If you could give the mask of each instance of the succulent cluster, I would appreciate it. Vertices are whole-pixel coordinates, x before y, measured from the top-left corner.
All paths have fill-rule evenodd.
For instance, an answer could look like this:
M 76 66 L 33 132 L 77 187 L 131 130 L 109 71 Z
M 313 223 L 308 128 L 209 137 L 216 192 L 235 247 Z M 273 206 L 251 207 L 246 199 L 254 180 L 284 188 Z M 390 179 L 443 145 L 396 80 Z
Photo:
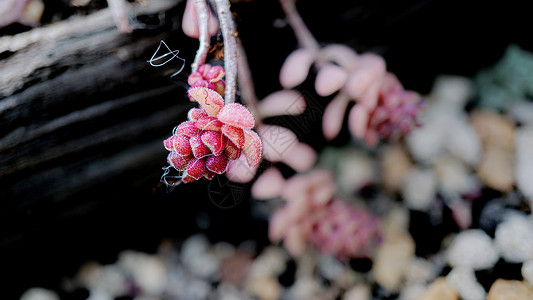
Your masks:
M 378 219 L 370 214 L 367 210 L 350 205 L 335 197 L 336 186 L 333 179 L 333 175 L 330 171 L 323 169 L 315 169 L 306 174 L 296 175 L 285 181 L 280 197 L 287 201 L 286 205 L 276 211 L 270 220 L 269 237 L 274 243 L 283 240 L 285 248 L 293 255 L 298 256 L 303 253 L 307 245 L 312 245 L 322 252 L 331 254 L 341 259 L 345 259 L 368 256 L 373 246 L 380 241 Z
M 173 135 L 164 141 L 165 148 L 170 152 L 167 159 L 171 166 L 182 173 L 180 177 L 183 183 L 191 182 L 202 178 L 211 179 L 217 174 L 224 174 L 229 162 L 238 158 L 243 154 L 250 166 L 256 165 L 261 160 L 262 146 L 261 141 L 256 132 L 251 129 L 255 126 L 254 116 L 242 105 L 237 103 L 230 103 L 224 104 L 223 92 L 225 87 L 223 79 L 225 70 L 219 66 L 211 66 L 206 64 L 200 67 L 188 77 L 188 82 L 191 86 L 188 91 L 189 100 L 200 103 L 201 108 L 191 108 L 188 113 L 188 121 L 183 122 L 174 129 Z

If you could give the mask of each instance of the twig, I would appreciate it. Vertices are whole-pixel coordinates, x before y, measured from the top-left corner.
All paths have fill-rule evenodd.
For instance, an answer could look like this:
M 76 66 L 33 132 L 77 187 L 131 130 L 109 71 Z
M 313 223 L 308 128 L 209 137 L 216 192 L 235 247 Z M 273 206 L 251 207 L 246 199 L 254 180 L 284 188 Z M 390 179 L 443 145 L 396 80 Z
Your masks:
M 225 104 L 227 104 L 235 102 L 237 69 L 237 46 L 235 25 L 232 17 L 228 0 L 214 0 L 215 6 L 216 4 L 217 14 L 224 41 L 224 60 L 226 88 L 225 93 Z
M 287 21 L 293 30 L 300 46 L 306 48 L 310 50 L 315 54 L 319 52 L 320 48 L 318 43 L 309 30 L 303 21 L 301 17 L 297 11 L 294 0 L 279 0 L 282 8 L 285 14 Z
M 195 8 L 198 20 L 199 32 L 199 40 L 200 44 L 196 54 L 195 59 L 192 65 L 192 72 L 195 72 L 200 66 L 204 64 L 207 56 L 210 44 L 210 38 L 208 32 L 209 8 L 205 0 L 194 0 Z
M 252 80 L 252 78 L 245 51 L 239 40 L 238 45 L 237 52 L 238 50 L 238 81 L 239 89 L 241 94 L 241 98 L 243 102 L 255 117 L 256 127 L 260 126 L 262 123 L 262 117 L 257 109 L 257 105 L 259 101 L 255 93 L 255 89 Z

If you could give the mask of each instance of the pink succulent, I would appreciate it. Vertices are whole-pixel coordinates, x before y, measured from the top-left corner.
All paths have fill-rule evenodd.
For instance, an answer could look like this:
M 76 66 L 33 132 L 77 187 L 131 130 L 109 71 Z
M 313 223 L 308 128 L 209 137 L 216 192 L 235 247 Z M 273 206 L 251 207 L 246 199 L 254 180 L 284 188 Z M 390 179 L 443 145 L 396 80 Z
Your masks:
M 284 181 L 274 168 L 269 175 L 265 175 L 266 180 L 256 182 L 252 191 L 256 196 L 263 195 L 273 196 L 274 194 L 266 190 L 267 184 L 275 186 L 271 189 L 279 192 L 281 197 L 287 201 L 286 205 L 275 212 L 272 217 L 269 224 L 269 237 L 274 243 L 283 240 L 285 246 L 291 255 L 298 256 L 303 253 L 307 245 L 312 245 L 322 252 L 332 254 L 341 259 L 369 256 L 371 248 L 379 241 L 379 227 L 378 220 L 365 210 L 354 207 L 334 197 L 336 188 L 333 179 L 333 175 L 328 170 L 315 169 L 307 174 L 296 175 Z
M 183 122 L 175 128 L 173 135 L 164 141 L 165 148 L 170 152 L 167 159 L 171 167 L 181 172 L 181 181 L 185 183 L 194 181 L 202 178 L 211 179 L 217 174 L 225 173 L 229 162 L 243 156 L 249 166 L 255 166 L 260 162 L 262 155 L 262 143 L 260 137 L 252 129 L 255 125 L 254 117 L 245 107 L 237 103 L 224 104 L 224 100 L 220 93 L 208 87 L 200 86 L 194 86 L 198 81 L 207 80 L 217 83 L 223 82 L 222 78 L 224 70 L 217 67 L 204 66 L 200 67 L 198 72 L 192 73 L 189 82 L 193 85 L 188 91 L 188 95 L 191 101 L 198 102 L 202 108 L 192 108 L 188 113 L 188 121 Z M 202 74 L 202 79 L 198 79 L 198 74 Z
M 215 91 L 221 95 L 224 95 L 225 89 L 225 83 L 223 79 L 225 72 L 223 66 L 212 66 L 208 64 L 204 64 L 199 67 L 197 71 L 189 75 L 188 80 L 188 84 L 192 87 L 205 87 Z

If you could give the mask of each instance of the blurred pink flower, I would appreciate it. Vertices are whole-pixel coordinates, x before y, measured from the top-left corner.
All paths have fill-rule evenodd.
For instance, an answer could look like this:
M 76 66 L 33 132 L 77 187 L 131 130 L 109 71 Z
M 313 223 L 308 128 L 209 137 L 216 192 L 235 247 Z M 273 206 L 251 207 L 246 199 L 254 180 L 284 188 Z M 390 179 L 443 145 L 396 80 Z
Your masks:
M 378 220 L 365 210 L 356 208 L 334 197 L 336 189 L 331 172 L 323 169 L 316 169 L 306 174 L 296 175 L 285 181 L 280 181 L 277 175 L 268 174 L 270 184 L 278 180 L 280 195 L 286 201 L 286 205 L 274 212 L 269 224 L 269 237 L 274 243 L 283 240 L 285 246 L 291 255 L 300 256 L 308 245 L 312 245 L 322 252 L 331 254 L 341 259 L 368 256 L 372 248 L 379 240 L 379 227 Z M 266 188 L 267 182 L 257 181 L 257 186 Z M 256 188 L 255 194 L 259 194 L 257 190 L 262 188 Z

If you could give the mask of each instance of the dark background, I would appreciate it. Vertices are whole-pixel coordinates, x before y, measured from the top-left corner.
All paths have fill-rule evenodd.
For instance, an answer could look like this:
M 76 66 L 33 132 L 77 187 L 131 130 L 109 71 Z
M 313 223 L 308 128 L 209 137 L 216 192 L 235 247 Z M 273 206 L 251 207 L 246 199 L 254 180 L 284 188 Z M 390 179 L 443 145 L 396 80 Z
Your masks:
M 135 131 L 56 160 L 51 163 L 24 170 L 13 176 L 0 177 L 0 269 L 4 279 L 3 299 L 17 299 L 26 288 L 37 286 L 58 289 L 62 277 L 73 275 L 81 263 L 91 259 L 112 264 L 121 250 L 132 249 L 154 252 L 163 238 L 182 239 L 201 230 L 213 240 L 224 240 L 236 243 L 248 239 L 256 240 L 260 246 L 266 242 L 266 222 L 253 214 L 254 201 L 247 194 L 248 185 L 243 185 L 243 200 L 233 208 L 223 210 L 211 201 L 208 191 L 219 186 L 203 181 L 179 186 L 169 193 L 159 182 L 167 152 L 162 146 L 148 157 L 142 155 L 142 145 L 151 148 L 171 134 L 172 128 L 186 118 L 186 112 L 190 105 L 184 97 L 186 72 L 171 79 L 148 66 L 141 71 L 142 84 L 151 87 L 175 87 L 155 98 L 149 97 L 124 111 L 111 112 L 106 118 L 78 123 L 75 127 L 46 137 L 37 146 L 66 142 L 99 126 L 121 126 L 147 112 L 160 113 L 173 109 L 177 114 L 175 121 L 153 127 L 139 125 Z M 440 74 L 475 75 L 477 71 L 493 64 L 500 58 L 509 44 L 514 43 L 533 52 L 530 28 L 531 15 L 526 8 L 527 1 L 504 1 L 496 5 L 481 1 L 418 0 L 408 1 L 335 1 L 303 0 L 298 2 L 298 8 L 306 24 L 321 43 L 345 43 L 360 52 L 372 51 L 385 56 L 389 70 L 397 75 L 407 89 L 428 93 L 435 77 Z M 280 88 L 277 78 L 282 61 L 297 46 L 290 27 L 274 27 L 273 22 L 284 17 L 276 1 L 255 0 L 233 3 L 239 34 L 246 49 L 259 99 Z M 178 27 L 185 3 L 181 3 L 167 17 L 173 26 L 160 29 L 168 32 L 167 42 L 171 48 L 180 50 L 180 56 L 192 63 L 197 42 L 184 36 Z M 139 82 L 125 81 L 104 91 L 87 94 L 88 98 L 112 98 L 126 96 L 129 90 L 139 89 Z M 89 177 L 84 165 L 98 163 L 103 167 L 115 166 L 102 178 Z M 65 17 L 71 13 L 60 4 L 53 9 L 62 10 Z M 21 28 L 14 25 L 1 33 Z M 49 0 L 45 5 L 53 7 Z M 138 57 L 145 61 L 150 57 Z

